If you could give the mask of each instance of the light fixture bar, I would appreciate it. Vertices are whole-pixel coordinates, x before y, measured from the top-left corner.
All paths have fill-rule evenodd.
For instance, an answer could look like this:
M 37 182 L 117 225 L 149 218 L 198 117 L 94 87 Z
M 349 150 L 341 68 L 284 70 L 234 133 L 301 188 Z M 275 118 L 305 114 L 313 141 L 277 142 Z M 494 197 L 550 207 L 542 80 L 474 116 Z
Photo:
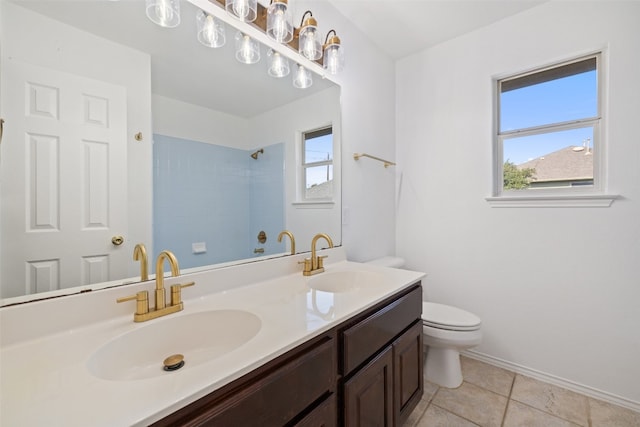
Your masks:
M 228 14 L 224 8 L 224 0 L 185 0 L 219 19 L 258 41 L 268 49 L 273 49 L 290 60 L 292 64 L 298 64 L 303 65 L 306 69 L 314 72 L 318 75 L 334 83 L 338 84 L 334 76 L 328 73 L 318 62 L 309 60 L 303 57 L 289 45 L 285 45 L 277 42 L 268 37 L 266 33 L 266 8 L 258 2 L 258 17 L 255 22 L 251 23 L 243 22 Z M 258 27 L 261 15 L 263 17 L 265 29 Z

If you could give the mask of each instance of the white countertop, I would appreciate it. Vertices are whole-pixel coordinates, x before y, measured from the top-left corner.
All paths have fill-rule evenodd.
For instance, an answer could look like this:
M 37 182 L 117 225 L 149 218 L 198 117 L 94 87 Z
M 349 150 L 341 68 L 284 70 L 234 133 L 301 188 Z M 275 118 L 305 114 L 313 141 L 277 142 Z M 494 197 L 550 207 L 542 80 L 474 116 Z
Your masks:
M 166 287 L 173 283 L 195 280 L 197 285 L 183 290 L 185 309 L 181 312 L 143 323 L 134 323 L 132 319 L 135 303 L 116 304 L 114 298 L 131 294 L 143 289 L 153 290 L 151 282 L 95 292 L 74 299 L 69 297 L 0 309 L 2 344 L 0 355 L 0 426 L 104 426 L 145 425 L 154 422 L 232 381 L 421 279 L 425 274 L 345 261 L 342 248 L 322 252 L 330 254 L 325 273 L 352 270 L 375 272 L 385 280 L 340 293 L 321 292 L 310 289 L 306 283 L 315 276 L 305 278 L 299 271 L 298 256 L 238 266 L 166 280 Z M 236 349 L 209 361 L 198 364 L 189 364 L 189 355 L 185 354 L 186 365 L 176 372 L 164 372 L 152 378 L 126 381 L 105 380 L 94 376 L 87 367 L 87 362 L 103 345 L 129 332 L 198 312 L 230 309 L 249 311 L 261 320 L 261 328 L 256 335 Z M 33 315 L 40 312 L 52 319 L 35 328 L 32 323 L 40 323 Z M 256 281 L 256 273 L 266 279 Z M 103 305 L 109 308 L 109 312 L 101 312 Z M 92 323 L 89 317 L 92 313 L 97 320 Z M 75 313 L 74 304 L 81 305 Z M 208 282 L 219 282 L 217 287 Z

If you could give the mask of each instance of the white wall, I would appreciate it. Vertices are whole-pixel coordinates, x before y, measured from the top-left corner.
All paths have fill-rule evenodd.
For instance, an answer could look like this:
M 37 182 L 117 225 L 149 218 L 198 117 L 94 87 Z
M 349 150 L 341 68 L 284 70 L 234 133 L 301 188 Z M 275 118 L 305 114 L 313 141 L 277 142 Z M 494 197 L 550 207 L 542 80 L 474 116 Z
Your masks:
M 329 30 L 335 29 L 345 50 L 346 64 L 344 71 L 337 75 L 336 79 L 341 85 L 342 127 L 342 200 L 343 210 L 342 241 L 350 260 L 363 261 L 395 253 L 395 207 L 394 202 L 396 170 L 392 167 L 385 169 L 381 163 L 369 159 L 353 160 L 353 152 L 364 152 L 391 160 L 395 160 L 395 104 L 395 73 L 394 62 L 374 45 L 327 1 L 300 0 L 294 3 L 296 10 L 294 21 L 299 20 L 304 10 L 311 9 L 321 34 L 326 35 Z
M 640 2 L 575 2 L 553 1 L 397 62 L 397 157 L 401 173 L 397 227 L 398 254 L 406 258 L 409 268 L 427 272 L 425 298 L 454 305 L 473 311 L 483 319 L 484 340 L 477 351 L 497 360 L 590 388 L 636 409 L 640 408 L 640 304 L 640 144 L 637 125 L 640 114 L 640 26 Z M 608 208 L 491 208 L 484 198 L 491 194 L 492 100 L 492 76 L 513 73 L 599 49 L 607 49 L 609 58 L 606 88 L 609 102 L 607 129 L 610 192 L 623 196 Z
M 163 96 L 153 93 L 152 99 L 153 133 L 179 138 L 246 150 L 253 148 L 248 141 L 248 127 L 251 122 L 247 119 Z
M 299 186 L 302 178 L 299 166 L 301 155 L 301 134 L 306 131 L 313 130 L 330 125 L 334 127 L 334 147 L 340 147 L 341 143 L 340 129 L 341 125 L 339 102 L 340 88 L 332 87 L 251 118 L 251 136 L 249 137 L 254 149 L 262 147 L 264 144 L 285 143 L 285 199 L 286 227 L 294 234 L 296 241 L 296 252 L 309 251 L 312 238 L 316 233 L 327 233 L 338 245 L 341 241 L 341 174 L 334 173 L 334 204 L 299 204 L 301 190 Z M 334 169 L 340 170 L 342 160 L 339 153 L 334 153 Z M 280 123 L 282 117 L 287 117 L 286 122 L 274 126 L 273 123 Z M 317 248 L 326 247 L 323 239 Z

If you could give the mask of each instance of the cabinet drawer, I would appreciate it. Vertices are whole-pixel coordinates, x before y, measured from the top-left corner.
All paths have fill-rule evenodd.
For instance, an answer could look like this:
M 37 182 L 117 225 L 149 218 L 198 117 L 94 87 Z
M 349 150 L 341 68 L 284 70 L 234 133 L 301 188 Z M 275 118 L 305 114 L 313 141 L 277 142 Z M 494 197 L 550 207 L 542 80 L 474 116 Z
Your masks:
M 337 409 L 336 394 L 334 392 L 310 413 L 297 423 L 294 424 L 295 427 L 335 427 L 337 424 Z
M 299 358 L 292 361 L 263 379 L 251 385 L 247 393 L 243 393 L 227 402 L 224 412 L 215 418 L 215 422 L 207 425 L 226 426 L 239 425 L 248 426 L 252 425 L 261 426 L 280 426 L 292 419 L 328 391 L 334 389 L 334 343 L 332 339 Z
M 343 353 L 341 366 L 342 374 L 346 375 L 364 362 L 390 342 L 399 334 L 418 319 L 420 319 L 422 307 L 422 288 L 419 286 L 390 304 L 375 312 L 356 324 L 343 331 L 341 335 Z
M 285 361 L 282 365 L 272 368 L 263 375 L 253 379 L 244 385 L 216 398 L 214 393 L 210 400 L 206 397 L 182 409 L 157 423 L 158 426 L 257 426 L 283 426 L 325 396 L 335 391 L 336 349 L 335 338 L 325 337 L 310 348 Z

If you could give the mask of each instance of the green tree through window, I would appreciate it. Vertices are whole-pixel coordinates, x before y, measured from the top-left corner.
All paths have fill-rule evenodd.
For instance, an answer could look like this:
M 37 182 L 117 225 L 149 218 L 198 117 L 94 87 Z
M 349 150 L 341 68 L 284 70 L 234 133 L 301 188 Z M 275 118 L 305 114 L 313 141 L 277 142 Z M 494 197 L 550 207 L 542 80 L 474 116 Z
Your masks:
M 503 187 L 505 190 L 510 189 L 524 189 L 529 187 L 531 181 L 534 180 L 535 170 L 534 168 L 526 168 L 520 169 L 513 163 L 506 161 L 503 166 L 503 174 L 504 180 Z

